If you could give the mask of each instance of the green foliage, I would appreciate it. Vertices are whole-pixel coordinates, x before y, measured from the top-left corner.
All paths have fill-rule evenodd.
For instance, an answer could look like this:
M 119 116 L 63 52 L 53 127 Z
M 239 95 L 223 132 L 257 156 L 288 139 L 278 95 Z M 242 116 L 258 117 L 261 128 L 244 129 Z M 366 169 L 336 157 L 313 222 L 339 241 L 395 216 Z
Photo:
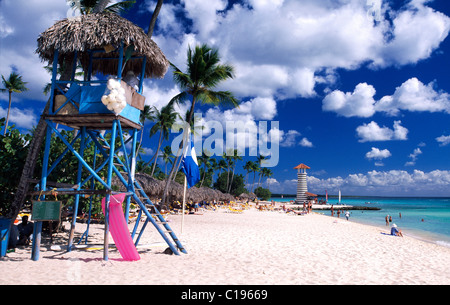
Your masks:
M 28 145 L 31 140 L 31 135 L 27 134 L 21 134 L 13 125 L 8 127 L 9 131 L 6 136 L 0 135 L 0 215 L 5 215 L 9 211 L 10 205 L 14 198 L 14 194 L 17 188 L 17 184 L 20 179 L 28 150 Z M 4 128 L 5 118 L 0 118 L 0 129 Z
M 268 188 L 267 190 L 266 188 L 259 187 L 255 189 L 255 192 L 254 192 L 257 197 L 264 201 L 269 200 L 271 196 L 271 193 Z
M 235 196 L 237 196 L 247 191 L 245 188 L 244 182 L 244 178 L 240 173 L 239 175 L 235 175 L 231 185 L 231 189 L 229 193 Z M 222 192 L 227 193 L 227 173 L 225 172 L 220 174 L 217 180 L 214 184 L 214 187 Z
M 4 215 L 8 213 L 16 191 L 28 153 L 28 145 L 32 138 L 32 134 L 23 134 L 13 126 L 9 127 L 7 136 L 0 135 L 0 215 Z M 72 153 L 68 151 L 48 176 L 47 180 L 54 182 L 72 185 L 76 184 L 78 165 L 78 161 Z M 52 165 L 67 147 L 60 138 L 53 136 L 50 143 L 49 165 Z M 88 164 L 93 165 L 95 148 L 94 144 L 91 140 L 86 146 L 84 155 L 84 159 Z M 44 145 L 43 145 L 37 162 L 35 172 L 32 178 L 40 179 L 42 170 L 44 151 Z M 93 196 L 93 214 L 102 215 L 100 204 L 101 196 Z M 62 201 L 64 206 L 73 204 L 74 200 L 74 196 L 68 195 L 59 195 L 57 199 Z M 81 196 L 79 206 L 80 211 L 88 212 L 90 199 Z M 62 130 L 60 132 L 68 142 L 72 142 L 75 136 L 73 131 Z M 99 166 L 104 160 L 103 155 L 97 153 L 96 160 L 96 166 Z M 107 167 L 106 166 L 98 172 L 100 177 L 106 177 L 106 173 Z M 80 145 L 79 137 L 73 144 L 74 149 L 79 151 Z M 88 177 L 89 173 L 85 170 L 82 171 L 82 181 Z M 95 188 L 103 188 L 100 182 L 94 181 Z M 4 125 L 5 119 L 3 117 L 0 121 L 0 130 Z M 117 140 L 116 147 L 120 146 L 120 139 Z M 86 186 L 91 184 L 90 180 Z

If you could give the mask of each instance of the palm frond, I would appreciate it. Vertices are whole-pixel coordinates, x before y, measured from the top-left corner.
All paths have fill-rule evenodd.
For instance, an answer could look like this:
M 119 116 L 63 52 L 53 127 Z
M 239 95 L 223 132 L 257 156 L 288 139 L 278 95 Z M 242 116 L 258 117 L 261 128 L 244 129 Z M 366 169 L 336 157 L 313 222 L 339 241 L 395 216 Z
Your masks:
M 129 1 L 125 1 L 119 2 L 110 6 L 106 7 L 105 11 L 112 12 L 110 13 L 120 14 L 127 11 L 133 7 L 133 6 L 136 2 L 135 0 L 131 0 Z
M 206 104 L 220 105 L 238 107 L 239 103 L 238 99 L 236 99 L 232 93 L 228 91 L 220 91 L 202 90 L 197 96 L 197 98 L 201 103 Z
M 189 95 L 186 91 L 183 91 L 172 98 L 169 102 L 170 103 L 184 104 Z

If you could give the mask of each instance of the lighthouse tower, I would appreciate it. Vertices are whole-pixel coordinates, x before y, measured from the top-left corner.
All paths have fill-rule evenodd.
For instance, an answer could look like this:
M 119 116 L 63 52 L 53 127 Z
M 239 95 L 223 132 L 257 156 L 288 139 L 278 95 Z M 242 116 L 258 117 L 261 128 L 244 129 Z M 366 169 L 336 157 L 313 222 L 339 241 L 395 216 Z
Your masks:
M 306 169 L 310 169 L 310 167 L 302 163 L 295 167 L 293 168 L 298 170 L 297 175 L 298 182 L 297 183 L 297 187 L 296 204 L 300 204 L 307 200 L 307 194 L 306 196 L 307 188 L 307 181 L 306 177 L 307 177 Z

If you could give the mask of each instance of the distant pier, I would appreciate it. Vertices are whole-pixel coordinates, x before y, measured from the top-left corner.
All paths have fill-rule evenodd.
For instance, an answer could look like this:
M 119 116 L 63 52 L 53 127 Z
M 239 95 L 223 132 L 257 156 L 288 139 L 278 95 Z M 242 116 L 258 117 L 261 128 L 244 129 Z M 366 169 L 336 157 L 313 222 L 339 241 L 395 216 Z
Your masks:
M 332 205 L 334 210 L 380 210 L 382 209 L 377 207 L 371 206 L 354 206 L 350 205 L 334 204 L 333 205 L 329 204 L 313 204 L 312 206 L 312 210 L 331 210 Z M 286 204 L 286 208 L 287 207 L 294 209 L 302 209 L 304 205 L 300 204 Z

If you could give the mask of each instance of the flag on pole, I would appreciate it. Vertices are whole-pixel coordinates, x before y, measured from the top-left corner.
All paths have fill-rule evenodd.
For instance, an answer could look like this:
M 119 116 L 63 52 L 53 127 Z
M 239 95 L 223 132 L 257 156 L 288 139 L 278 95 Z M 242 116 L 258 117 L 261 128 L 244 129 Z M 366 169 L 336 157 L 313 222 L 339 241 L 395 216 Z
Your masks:
M 187 184 L 189 188 L 195 185 L 200 179 L 200 174 L 197 160 L 193 141 L 192 140 L 192 134 L 191 134 L 188 141 L 183 157 L 181 165 L 181 169 L 186 177 Z

